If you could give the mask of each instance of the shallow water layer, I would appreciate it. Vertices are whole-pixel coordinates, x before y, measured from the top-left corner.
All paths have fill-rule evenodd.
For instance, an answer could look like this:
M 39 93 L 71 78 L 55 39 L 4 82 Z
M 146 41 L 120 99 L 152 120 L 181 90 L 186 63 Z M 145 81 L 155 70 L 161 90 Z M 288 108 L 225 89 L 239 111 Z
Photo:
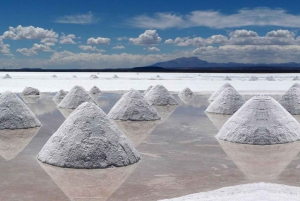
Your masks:
M 37 116 L 43 125 L 40 129 L 26 129 L 15 132 L 9 131 L 0 133 L 0 200 L 60 201 L 76 200 L 80 201 L 111 200 L 154 200 L 177 197 L 188 194 L 212 190 L 228 186 L 257 182 L 268 182 L 300 186 L 300 160 L 299 156 L 300 146 L 298 142 L 289 144 L 266 146 L 260 146 L 242 145 L 219 141 L 214 137 L 218 130 L 229 116 L 215 115 L 206 115 L 205 110 L 209 104 L 207 100 L 209 95 L 197 95 L 191 100 L 182 101 L 176 96 L 179 103 L 179 107 L 156 107 L 162 117 L 161 121 L 147 122 L 124 122 L 116 121 L 116 124 L 132 142 L 140 153 L 142 160 L 136 164 L 127 167 L 97 170 L 84 170 L 60 168 L 38 162 L 36 156 L 46 142 L 72 111 L 63 112 L 56 107 L 56 103 L 52 101 L 53 94 L 43 94 L 39 99 L 23 100 Z M 95 101 L 107 113 L 123 94 L 111 93 L 104 93 Z

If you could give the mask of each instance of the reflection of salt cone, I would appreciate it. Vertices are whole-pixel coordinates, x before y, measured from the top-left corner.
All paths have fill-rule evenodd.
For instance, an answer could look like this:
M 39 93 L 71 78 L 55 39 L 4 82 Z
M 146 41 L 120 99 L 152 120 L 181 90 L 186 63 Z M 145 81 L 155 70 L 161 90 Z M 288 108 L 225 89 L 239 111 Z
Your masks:
M 220 130 L 222 127 L 226 122 L 232 115 L 224 115 L 220 114 L 206 113 L 207 116 L 217 129 Z
M 139 145 L 141 143 L 146 139 L 148 135 L 150 135 L 155 128 L 161 121 L 157 120 L 158 121 L 114 121 L 115 123 L 121 131 L 125 134 L 135 147 Z
M 57 105 L 63 100 L 56 99 L 52 99 L 55 104 Z
M 179 105 L 170 105 L 166 106 L 154 106 L 155 108 L 158 112 L 161 117 L 161 122 L 163 122 L 168 119 L 168 118 L 174 111 L 178 106 Z
M 135 164 L 123 167 L 104 169 L 77 169 L 63 168 L 57 167 L 39 162 L 40 165 L 62 191 L 73 201 L 103 201 L 108 199 L 120 186 L 129 176 L 133 172 L 137 165 Z
M 191 106 L 196 108 L 207 107 L 209 104 L 208 100 L 207 102 L 207 97 L 204 95 L 194 95 L 191 100 L 190 100 L 187 102 L 184 101 L 186 100 L 183 100 L 180 98 L 185 104 L 186 105 Z
M 289 144 L 268 145 L 264 146 L 254 145 L 241 144 L 222 141 L 223 140 L 218 140 L 221 146 L 225 152 L 238 167 L 247 177 L 250 181 L 255 182 L 268 182 L 275 181 L 280 174 L 286 167 L 297 155 L 300 150 L 300 142 L 288 143 Z
M 59 108 L 58 106 L 58 109 L 62 114 L 66 119 L 75 109 L 71 109 Z
M 33 95 L 31 96 L 21 96 L 23 100 L 26 104 L 29 103 L 36 103 L 40 98 L 40 96 L 38 95 Z
M 188 105 L 192 100 L 194 97 L 194 95 L 190 95 L 192 96 L 179 96 L 180 100 L 184 103 Z
M 11 160 L 15 158 L 29 143 L 39 130 L 39 126 L 35 128 L 24 129 L 6 130 L 0 130 L 0 155 L 6 160 Z
M 53 102 L 52 97 L 44 95 L 41 95 L 39 99 L 41 101 L 39 101 L 32 103 L 26 103 L 27 105 L 32 111 L 35 115 L 39 116 L 43 115 L 47 113 L 53 113 L 56 109 L 56 104 Z

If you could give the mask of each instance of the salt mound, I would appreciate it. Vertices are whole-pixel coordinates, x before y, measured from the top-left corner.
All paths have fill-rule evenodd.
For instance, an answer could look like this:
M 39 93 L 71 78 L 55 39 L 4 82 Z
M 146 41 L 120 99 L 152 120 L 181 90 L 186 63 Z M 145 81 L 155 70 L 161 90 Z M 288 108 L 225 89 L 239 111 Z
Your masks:
M 155 105 L 159 106 L 164 105 L 178 105 L 178 103 L 176 100 L 170 93 L 163 85 L 155 85 L 146 95 L 145 93 L 145 97 L 150 104 L 151 105 Z
M 213 191 L 197 193 L 198 194 L 192 194 L 176 198 L 170 199 L 160 200 L 163 201 L 300 201 L 299 195 L 300 193 L 300 187 L 294 187 L 280 184 L 262 183 L 254 183 L 252 184 L 246 184 L 228 187 L 221 188 Z
M 222 91 L 208 107 L 206 110 L 206 112 L 212 113 L 219 114 L 231 115 L 235 113 L 245 102 L 242 96 L 232 87 L 227 87 Z
M 96 86 L 95 86 L 90 89 L 89 94 L 94 96 L 98 96 L 102 93 L 100 89 Z
M 77 76 L 75 75 L 73 75 L 72 78 L 77 78 Z
M 275 78 L 273 76 L 269 76 L 265 78 L 267 79 L 265 80 L 270 81 L 275 81 Z
M 298 76 L 296 76 L 292 79 L 295 80 L 300 80 Z
M 56 75 L 52 75 L 52 78 L 57 78 L 57 76 Z
M 255 76 L 251 76 L 248 80 L 249 81 L 257 81 L 259 79 Z
M 108 114 L 108 117 L 115 120 L 123 120 L 128 121 L 126 120 L 135 121 L 150 121 L 162 119 L 154 107 L 150 105 L 149 104 L 139 91 L 135 90 L 131 90 L 127 92 L 126 92 L 110 111 Z
M 191 90 L 190 88 L 186 88 L 182 90 L 179 94 L 180 95 L 178 95 L 181 100 L 185 103 L 187 103 L 191 101 L 194 96 L 194 94 Z
M 7 74 L 2 78 L 7 79 L 12 77 L 8 74 Z
M 279 101 L 279 102 L 287 111 L 293 115 L 296 115 L 300 114 L 300 87 L 298 83 L 296 83 L 285 93 Z
M 68 92 L 63 90 L 59 90 L 54 97 L 53 100 L 62 100 L 68 93 Z
M 38 89 L 31 87 L 27 87 L 22 91 L 21 95 L 24 96 L 36 95 L 40 95 L 40 91 Z
M 40 121 L 38 119 L 34 114 L 23 101 L 22 101 L 14 94 L 8 91 L 1 94 L 0 99 L 0 130 L 5 129 L 18 129 L 29 128 L 40 127 L 41 125 Z
M 222 80 L 228 80 L 228 81 L 232 79 L 228 76 L 227 76 Z
M 228 83 L 226 83 L 223 85 L 209 97 L 208 101 L 213 102 L 211 101 L 215 101 L 214 100 L 224 89 L 228 87 L 232 87 L 232 85 Z
M 120 78 L 116 75 L 114 75 L 113 78 Z
M 148 93 L 152 88 L 153 86 L 152 85 L 148 87 L 144 92 L 144 94 Z
M 155 77 L 160 78 L 160 76 L 158 75 Z
M 99 77 L 97 75 L 93 75 L 93 77 L 91 78 L 97 79 Z
M 276 100 L 269 96 L 255 96 L 246 102 L 224 125 L 221 129 L 216 136 L 219 139 L 232 142 L 244 144 L 262 145 L 266 145 L 286 143 L 292 142 L 300 140 L 300 125 L 295 118 L 290 115 Z
M 73 109 L 77 108 L 79 105 L 85 102 L 93 102 L 94 104 L 94 100 L 92 98 L 86 91 L 83 87 L 79 86 L 74 86 L 61 102 L 59 103 L 58 107 L 62 108 Z
M 74 168 L 85 168 L 89 169 L 94 168 L 106 168 L 114 166 L 116 167 L 125 166 L 138 162 L 140 158 L 139 154 L 123 133 L 122 133 L 100 108 L 93 103 L 89 103 L 88 102 L 80 105 L 65 121 L 59 128 L 49 139 L 38 155 L 38 159 L 42 162 L 61 167 Z

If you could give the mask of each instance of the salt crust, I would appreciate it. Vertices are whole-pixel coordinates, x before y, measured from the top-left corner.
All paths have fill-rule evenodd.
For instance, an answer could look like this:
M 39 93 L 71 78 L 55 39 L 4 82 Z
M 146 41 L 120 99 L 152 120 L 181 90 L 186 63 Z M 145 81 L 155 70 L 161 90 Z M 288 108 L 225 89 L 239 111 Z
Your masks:
M 206 110 L 206 112 L 212 113 L 219 114 L 231 115 L 235 113 L 245 102 L 242 96 L 232 87 L 228 87 L 221 91 L 221 92 L 215 99 L 208 107 Z
M 98 106 L 93 103 L 86 102 L 82 104 L 75 110 L 71 114 L 59 128 L 50 138 L 44 146 L 38 155 L 38 159 L 42 162 L 60 167 L 75 168 L 84 168 L 88 169 L 95 168 L 102 168 L 126 166 L 138 162 L 140 158 L 139 154 L 127 138 L 106 115 Z
M 210 102 L 214 101 L 214 100 L 224 89 L 228 87 L 232 87 L 232 85 L 228 83 L 226 83 L 223 85 L 209 97 L 208 101 Z
M 27 87 L 22 91 L 21 95 L 24 96 L 31 96 L 32 95 L 33 96 L 40 95 L 40 91 L 38 89 L 31 87 Z
M 279 102 L 287 111 L 293 115 L 299 115 L 300 113 L 300 85 L 297 83 L 295 83 L 282 97 L 279 101 Z
M 127 92 L 121 97 L 121 98 L 113 107 L 108 114 L 108 117 L 115 120 L 123 120 L 128 121 L 126 120 L 135 121 L 150 121 L 162 119 L 154 107 L 150 105 L 140 92 L 136 90 L 131 90 Z
M 262 145 L 266 145 L 287 143 L 296 141 L 300 140 L 300 125 L 296 119 L 290 114 L 275 100 L 269 96 L 259 95 L 261 96 L 255 96 L 247 101 L 224 125 L 220 130 L 216 136 L 219 139 L 232 142 L 245 144 Z
M 145 98 L 146 98 L 150 105 L 162 106 L 163 105 L 178 105 L 178 103 L 176 100 L 170 93 L 163 85 L 155 85 L 146 95 L 145 93 Z
M 300 201 L 300 188 L 285 185 L 268 183 L 254 183 L 252 184 L 247 184 L 229 187 L 222 188 L 212 191 L 188 195 L 181 197 L 170 199 L 166 199 L 162 201 Z
M 76 108 L 81 104 L 85 102 L 91 102 L 95 103 L 93 99 L 86 91 L 83 87 L 79 86 L 74 86 L 61 102 L 59 103 L 58 107 L 61 108 L 74 109 Z
M 68 93 L 68 92 L 63 90 L 59 90 L 56 94 L 53 99 L 56 100 L 62 100 Z
M 1 94 L 0 99 L 0 130 L 5 129 L 20 129 L 29 128 L 40 127 L 41 123 L 35 115 L 28 107 L 24 102 L 19 99 L 16 95 L 8 91 Z

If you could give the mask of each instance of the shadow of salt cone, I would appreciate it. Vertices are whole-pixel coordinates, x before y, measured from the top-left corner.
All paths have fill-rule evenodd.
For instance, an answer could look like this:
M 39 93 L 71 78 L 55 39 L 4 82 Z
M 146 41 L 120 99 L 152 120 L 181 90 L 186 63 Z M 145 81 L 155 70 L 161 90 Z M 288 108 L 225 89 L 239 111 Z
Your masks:
M 234 143 L 218 140 L 219 144 L 220 144 L 224 151 L 228 156 L 238 167 L 246 176 L 249 181 L 254 182 L 271 182 L 275 181 L 280 174 L 297 155 L 300 150 L 300 142 L 297 142 L 282 144 L 261 146 L 257 145 L 251 145 Z
M 216 114 L 205 112 L 205 113 L 209 119 L 218 130 L 220 130 L 222 127 L 228 120 L 232 115 L 228 115 Z
M 128 138 L 132 144 L 136 147 L 144 141 L 152 132 L 161 121 L 160 120 L 152 121 L 120 121 L 114 120 L 114 122 L 118 127 Z
M 103 169 L 79 169 L 63 168 L 50 165 L 38 161 L 39 164 L 55 183 L 65 194 L 68 197 L 73 201 L 104 201 L 108 199 L 121 185 L 132 173 L 136 169 L 137 164 L 133 164 L 128 166 L 122 167 Z
M 65 118 L 66 118 L 76 109 L 69 109 L 61 108 L 57 107 L 58 109 Z
M 29 143 L 37 133 L 39 131 L 40 127 L 35 127 L 37 128 L 20 129 L 10 130 L 0 130 L 0 154 L 6 161 L 11 160 L 15 158 Z

